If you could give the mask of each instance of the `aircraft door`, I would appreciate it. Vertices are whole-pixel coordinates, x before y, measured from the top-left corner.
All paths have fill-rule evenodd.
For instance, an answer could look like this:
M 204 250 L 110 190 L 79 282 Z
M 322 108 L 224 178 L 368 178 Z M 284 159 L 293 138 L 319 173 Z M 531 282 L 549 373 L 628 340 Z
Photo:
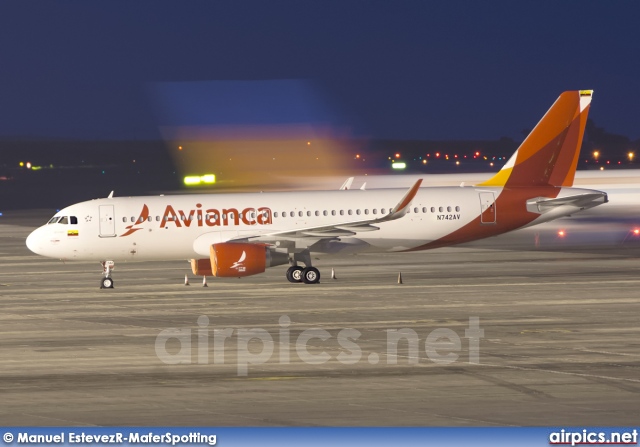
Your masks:
M 99 205 L 99 237 L 116 237 L 115 226 L 114 205 Z
M 480 192 L 479 195 L 481 207 L 481 224 L 495 224 L 497 219 L 496 213 L 495 196 L 493 192 Z

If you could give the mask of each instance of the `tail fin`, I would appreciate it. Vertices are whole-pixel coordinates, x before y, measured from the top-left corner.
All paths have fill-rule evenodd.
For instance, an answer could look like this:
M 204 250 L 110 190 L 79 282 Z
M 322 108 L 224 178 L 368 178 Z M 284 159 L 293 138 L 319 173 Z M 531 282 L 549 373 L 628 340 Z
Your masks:
M 589 90 L 563 92 L 500 171 L 493 177 L 479 186 L 521 187 L 530 186 L 572 186 L 576 169 L 593 91 Z

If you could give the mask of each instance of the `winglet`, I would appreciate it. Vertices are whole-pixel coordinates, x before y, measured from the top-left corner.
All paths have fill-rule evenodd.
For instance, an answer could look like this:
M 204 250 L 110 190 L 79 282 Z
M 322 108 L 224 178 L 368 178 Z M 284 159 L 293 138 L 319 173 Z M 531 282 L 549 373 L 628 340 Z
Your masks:
M 396 206 L 393 209 L 390 213 L 390 215 L 401 217 L 405 215 L 412 201 L 416 195 L 422 183 L 422 179 L 418 179 Z
M 563 92 L 500 171 L 494 177 L 476 186 L 521 187 L 544 186 L 572 186 L 574 178 L 593 91 L 589 90 Z
M 339 189 L 340 190 L 349 190 L 354 180 L 354 177 L 349 177 L 342 185 Z
M 108 196 L 109 199 L 113 198 L 114 194 L 114 190 L 113 192 L 112 190 Z

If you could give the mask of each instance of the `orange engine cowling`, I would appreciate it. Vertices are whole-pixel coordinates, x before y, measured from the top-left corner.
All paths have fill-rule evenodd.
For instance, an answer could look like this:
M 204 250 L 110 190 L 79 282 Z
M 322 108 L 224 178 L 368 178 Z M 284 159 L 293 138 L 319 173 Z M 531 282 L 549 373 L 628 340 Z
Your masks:
M 192 271 L 194 275 L 205 276 L 213 276 L 211 265 L 211 259 L 191 259 L 191 263 Z
M 213 276 L 220 277 L 241 277 L 248 276 L 264 272 L 268 264 L 268 255 L 269 251 L 266 244 L 227 243 L 219 243 L 211 245 L 210 252 L 210 265 Z

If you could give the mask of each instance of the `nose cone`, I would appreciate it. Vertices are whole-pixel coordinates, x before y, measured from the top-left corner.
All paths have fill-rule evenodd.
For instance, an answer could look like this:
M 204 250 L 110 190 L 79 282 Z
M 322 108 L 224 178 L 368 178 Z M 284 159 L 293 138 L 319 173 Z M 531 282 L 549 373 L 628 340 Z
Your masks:
M 26 242 L 27 248 L 34 253 L 40 254 L 41 248 L 41 239 L 42 239 L 41 235 L 42 233 L 40 228 L 39 228 L 30 233 L 31 234 L 27 237 Z

